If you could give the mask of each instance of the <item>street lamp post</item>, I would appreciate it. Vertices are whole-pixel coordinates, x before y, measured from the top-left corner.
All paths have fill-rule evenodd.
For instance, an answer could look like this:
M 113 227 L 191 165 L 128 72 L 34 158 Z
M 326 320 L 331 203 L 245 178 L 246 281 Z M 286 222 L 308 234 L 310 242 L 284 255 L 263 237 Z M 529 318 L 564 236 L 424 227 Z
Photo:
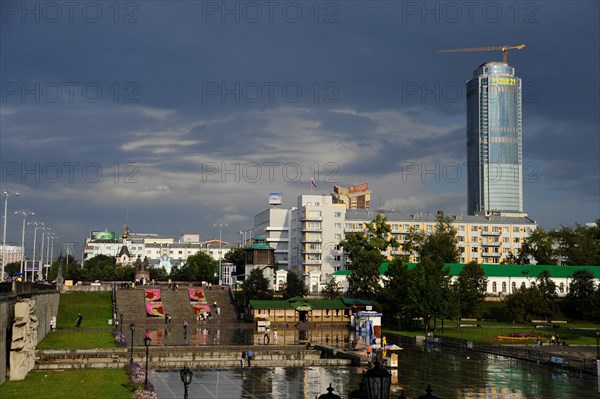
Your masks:
M 368 399 L 389 399 L 390 395 L 391 381 L 391 375 L 389 371 L 384 368 L 382 368 L 380 363 L 377 359 L 374 364 L 374 367 L 366 371 L 363 377 L 365 384 Z
M 133 350 L 134 332 L 137 326 L 133 323 L 131 323 L 129 327 L 130 327 L 131 333 L 131 341 L 130 360 L 130 364 L 133 364 Z
M 35 221 L 36 222 L 31 222 L 27 224 L 35 226 L 34 229 L 34 239 L 33 246 L 32 267 L 32 273 L 31 280 L 33 283 L 35 276 L 35 272 L 36 252 L 36 247 L 37 229 L 44 225 L 44 223 L 43 222 Z
M 38 273 L 38 280 L 43 280 L 43 275 L 44 255 L 44 240 L 46 232 L 51 230 L 51 228 L 47 226 L 45 226 L 41 228 L 42 232 L 41 244 L 40 259 L 40 265 Z
M 600 359 L 600 348 L 599 344 L 600 338 L 600 330 L 596 330 L 596 339 L 597 359 Z
M 149 346 L 151 342 L 151 338 L 147 336 L 144 339 L 144 344 L 146 348 L 146 353 L 145 372 L 145 377 L 144 388 L 147 389 L 148 385 L 148 362 Z
M 192 381 L 193 373 L 186 365 L 184 368 L 180 370 L 180 376 L 181 380 L 184 384 L 184 399 L 188 399 L 188 386 Z
M 3 214 L 4 218 L 3 223 L 3 230 L 2 253 L 2 262 L 0 276 L 0 280 L 4 280 L 5 267 L 6 261 L 6 239 L 7 217 L 7 209 L 8 197 L 12 195 L 18 196 L 20 193 L 12 191 L 5 188 L 1 193 L 4 197 L 4 212 Z
M 120 325 L 120 331 L 122 335 L 123 327 L 123 314 L 120 314 L 119 319 L 120 317 L 120 322 L 119 327 Z
M 216 224 L 214 224 L 214 227 L 219 227 L 219 269 L 218 273 L 219 281 L 218 279 L 219 287 L 222 283 L 222 273 L 221 269 L 222 259 L 222 228 L 224 227 L 228 227 L 228 225 L 220 222 Z
M 23 276 L 24 271 L 25 253 L 25 235 L 26 217 L 35 215 L 36 214 L 32 211 L 24 210 L 20 210 L 15 212 L 16 216 L 18 214 L 22 216 L 23 217 L 22 228 L 21 254 L 21 264 L 20 271 Z M 24 282 L 27 278 L 23 278 Z

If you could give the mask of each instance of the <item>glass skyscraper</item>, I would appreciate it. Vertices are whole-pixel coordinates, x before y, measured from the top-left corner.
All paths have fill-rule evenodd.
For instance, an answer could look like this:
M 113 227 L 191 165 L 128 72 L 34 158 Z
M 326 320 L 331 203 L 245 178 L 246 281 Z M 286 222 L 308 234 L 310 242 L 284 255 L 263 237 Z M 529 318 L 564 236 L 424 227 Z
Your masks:
M 467 150 L 468 172 L 468 214 L 489 212 L 512 213 L 523 213 L 522 162 L 522 80 L 515 76 L 514 68 L 502 62 L 491 62 L 480 65 L 473 73 L 473 78 L 467 82 Z

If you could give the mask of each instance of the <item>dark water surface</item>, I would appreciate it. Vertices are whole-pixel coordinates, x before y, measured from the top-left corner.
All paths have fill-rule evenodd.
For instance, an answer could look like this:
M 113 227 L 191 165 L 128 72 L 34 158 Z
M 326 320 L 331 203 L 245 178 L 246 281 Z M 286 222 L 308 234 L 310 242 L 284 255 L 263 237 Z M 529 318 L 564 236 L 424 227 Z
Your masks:
M 528 362 L 450 348 L 432 349 L 414 344 L 407 346 L 399 354 L 399 369 L 392 369 L 392 397 L 396 398 L 403 388 L 408 399 L 424 394 L 427 384 L 431 385 L 434 394 L 444 398 L 589 398 L 598 398 L 598 378 L 587 374 L 581 375 Z M 364 369 L 359 367 L 328 368 L 324 367 L 288 368 L 276 367 L 264 368 L 263 367 L 194 370 L 193 382 L 189 387 L 189 398 L 315 398 L 325 392 L 330 383 L 341 398 L 348 398 L 350 391 L 357 388 Z M 161 399 L 183 398 L 183 387 L 178 370 L 151 371 L 149 377 Z

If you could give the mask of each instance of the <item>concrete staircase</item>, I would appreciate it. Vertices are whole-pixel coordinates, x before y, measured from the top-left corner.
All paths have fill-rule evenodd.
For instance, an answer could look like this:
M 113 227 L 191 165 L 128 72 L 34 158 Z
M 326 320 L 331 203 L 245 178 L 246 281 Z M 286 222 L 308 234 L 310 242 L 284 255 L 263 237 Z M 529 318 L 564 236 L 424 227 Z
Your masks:
M 162 329 L 168 329 L 171 337 L 169 343 L 174 345 L 185 344 L 183 337 L 184 330 L 183 326 L 184 322 L 188 322 L 190 330 L 189 337 L 192 338 L 191 329 L 197 327 L 213 330 L 226 327 L 221 333 L 225 335 L 221 337 L 221 342 L 235 342 L 235 330 L 234 326 L 239 324 L 228 290 L 215 286 L 210 290 L 205 287 L 203 289 L 207 302 L 211 307 L 212 319 L 197 323 L 188 293 L 188 287 L 180 285 L 178 290 L 169 290 L 164 286 L 148 286 L 131 289 L 117 289 L 117 320 L 123 314 L 123 332 L 129 343 L 131 338 L 129 325 L 134 322 L 137 331 L 134 335 L 134 346 L 143 345 L 144 334 L 139 331 L 152 331 Z M 161 295 L 161 301 L 164 307 L 164 313 L 170 315 L 172 319 L 170 324 L 166 326 L 164 317 L 150 317 L 146 315 L 145 289 L 160 289 Z M 221 314 L 219 317 L 213 305 L 216 302 L 221 308 Z M 229 334 L 229 328 L 231 328 L 231 334 Z

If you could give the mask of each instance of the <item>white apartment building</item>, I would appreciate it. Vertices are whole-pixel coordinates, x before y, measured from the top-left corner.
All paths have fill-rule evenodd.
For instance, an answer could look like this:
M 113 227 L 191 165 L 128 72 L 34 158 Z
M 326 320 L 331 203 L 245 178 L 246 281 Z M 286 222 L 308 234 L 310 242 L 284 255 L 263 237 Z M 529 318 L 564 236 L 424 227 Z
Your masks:
M 200 236 L 196 234 L 183 233 L 177 241 L 170 237 L 163 237 L 153 233 L 130 233 L 126 239 L 99 240 L 92 237 L 86 239 L 84 250 L 84 261 L 99 255 L 117 257 L 125 245 L 129 254 L 124 262 L 120 259 L 121 263 L 132 265 L 139 257 L 142 261 L 147 258 L 150 266 L 165 267 L 168 274 L 173 266 L 182 266 L 190 256 L 194 255 L 201 251 L 206 253 L 216 260 L 222 259 L 229 249 L 228 243 L 215 240 L 204 243 L 200 242 Z
M 419 262 L 418 255 L 403 252 L 402 245 L 406 240 L 411 228 L 430 233 L 434 231 L 438 214 L 426 213 L 406 213 L 390 210 L 347 209 L 345 205 L 333 203 L 331 195 L 300 195 L 296 207 L 289 208 L 270 208 L 255 216 L 254 234 L 266 237 L 267 244 L 275 249 L 275 258 L 280 267 L 287 270 L 296 269 L 305 279 L 305 283 L 311 293 L 318 293 L 333 272 L 350 268 L 349 263 L 339 245 L 346 232 L 360 232 L 365 230 L 366 224 L 372 221 L 378 213 L 385 215 L 391 227 L 391 233 L 400 243 L 399 248 L 392 248 L 384 254 L 390 261 L 394 255 L 409 255 L 409 262 Z M 517 255 L 525 238 L 537 227 L 536 222 L 525 216 L 506 216 L 490 214 L 486 215 L 451 215 L 452 224 L 457 230 L 458 245 L 461 250 L 460 263 L 467 263 L 474 260 L 482 264 L 498 264 L 511 253 Z

